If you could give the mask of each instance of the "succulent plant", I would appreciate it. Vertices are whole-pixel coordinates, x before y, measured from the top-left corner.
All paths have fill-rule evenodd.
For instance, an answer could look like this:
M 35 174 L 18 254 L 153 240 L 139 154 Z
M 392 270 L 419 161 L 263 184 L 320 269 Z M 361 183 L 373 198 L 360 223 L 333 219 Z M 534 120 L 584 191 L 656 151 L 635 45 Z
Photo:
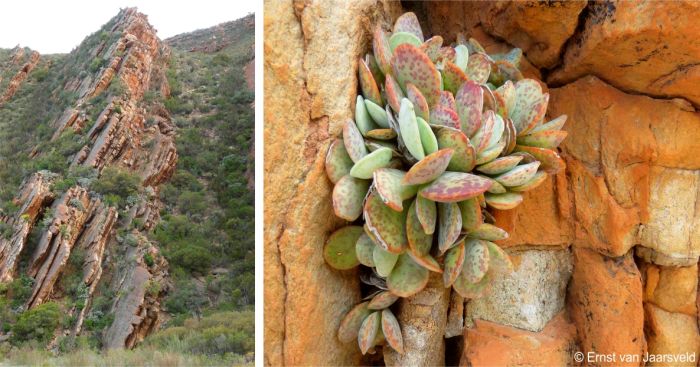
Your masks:
M 390 308 L 400 297 L 408 297 L 422 290 L 427 285 L 430 272 L 442 273 L 445 287 L 451 287 L 462 296 L 470 299 L 484 295 L 496 273 L 513 269 L 508 254 L 494 242 L 508 238 L 508 233 L 495 225 L 488 208 L 505 210 L 514 208 L 523 201 L 522 193 L 538 186 L 548 177 L 565 166 L 555 149 L 568 134 L 561 129 L 566 120 L 565 115 L 544 123 L 549 96 L 536 80 L 524 78 L 518 69 L 523 53 L 517 48 L 505 54 L 488 55 L 477 41 L 459 36 L 456 46 L 443 46 L 443 37 L 437 36 L 425 40 L 415 14 L 407 13 L 398 18 L 391 34 L 378 25 L 374 31 L 373 52 L 359 60 L 359 77 L 361 94 L 357 96 L 354 121 L 345 122 L 341 139 L 332 141 L 326 159 L 326 171 L 334 186 L 332 197 L 335 215 L 353 223 L 332 233 L 324 248 L 324 257 L 331 267 L 343 270 L 361 265 L 370 269 L 362 274 L 362 281 L 377 290 L 350 311 L 342 321 L 338 336 L 341 341 L 357 340 L 363 354 L 373 351 L 375 346 L 386 345 L 403 354 L 403 340 L 399 323 Z

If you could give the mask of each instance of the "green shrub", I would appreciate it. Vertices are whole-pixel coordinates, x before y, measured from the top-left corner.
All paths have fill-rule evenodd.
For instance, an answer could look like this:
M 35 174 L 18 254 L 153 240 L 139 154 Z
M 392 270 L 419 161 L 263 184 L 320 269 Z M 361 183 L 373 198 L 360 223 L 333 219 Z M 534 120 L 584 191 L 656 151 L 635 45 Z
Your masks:
M 42 344 L 46 344 L 51 338 L 55 330 L 60 324 L 61 316 L 61 312 L 58 305 L 53 302 L 48 302 L 21 313 L 12 329 L 12 340 L 14 344 L 18 344 L 22 342 L 31 341 L 36 341 Z
M 129 196 L 137 194 L 140 188 L 141 178 L 137 175 L 128 171 L 111 166 L 104 169 L 100 178 L 92 182 L 91 187 L 92 190 L 103 195 L 105 200 L 109 205 L 118 206 L 124 202 Z

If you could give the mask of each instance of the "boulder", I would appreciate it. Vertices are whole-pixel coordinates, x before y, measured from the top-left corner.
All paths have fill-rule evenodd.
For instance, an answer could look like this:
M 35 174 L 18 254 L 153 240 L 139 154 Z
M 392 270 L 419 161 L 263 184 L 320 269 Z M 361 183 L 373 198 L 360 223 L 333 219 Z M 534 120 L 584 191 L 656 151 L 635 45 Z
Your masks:
M 658 361 L 649 361 L 648 366 L 696 366 L 700 355 L 700 335 L 698 331 L 696 317 L 681 313 L 672 313 L 648 303 L 644 307 L 645 313 L 649 358 L 655 357 Z M 657 356 L 665 358 L 659 362 Z
M 644 302 L 650 302 L 668 312 L 683 313 L 692 316 L 697 316 L 697 311 L 696 300 L 698 277 L 698 268 L 697 264 L 686 267 L 669 267 L 643 263 L 641 269 L 644 281 Z

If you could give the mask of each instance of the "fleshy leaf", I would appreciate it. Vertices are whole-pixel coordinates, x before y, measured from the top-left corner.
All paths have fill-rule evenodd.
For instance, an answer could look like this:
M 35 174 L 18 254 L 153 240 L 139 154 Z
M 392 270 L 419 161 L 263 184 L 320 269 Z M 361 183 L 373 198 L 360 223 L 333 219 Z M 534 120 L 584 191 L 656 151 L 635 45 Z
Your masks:
M 421 50 L 427 54 L 431 61 L 436 62 L 440 55 L 440 49 L 443 43 L 443 37 L 439 36 L 434 36 L 424 42 L 420 47 Z
M 366 132 L 365 136 L 369 137 L 367 138 L 372 138 L 380 140 L 389 140 L 394 139 L 398 136 L 397 135 L 395 131 L 391 129 L 386 128 L 384 129 L 373 129 Z
M 518 186 L 522 185 L 529 181 L 535 174 L 540 164 L 539 162 L 533 162 L 526 164 L 517 166 L 509 171 L 501 174 L 495 177 L 498 182 L 507 187 Z
M 544 182 L 547 178 L 547 173 L 543 171 L 538 171 L 529 181 L 522 185 L 511 187 L 509 189 L 515 192 L 523 192 L 531 190 L 537 187 Z
M 460 128 L 460 122 L 458 114 L 453 110 L 449 108 L 442 105 L 439 105 L 434 108 L 430 110 L 430 123 L 434 125 L 447 126 L 459 130 Z
M 383 104 L 382 103 L 382 98 L 377 84 L 371 72 L 368 64 L 362 59 L 360 59 L 359 64 L 359 74 L 360 84 L 362 91 L 363 96 L 367 99 L 379 105 Z
M 541 168 L 548 173 L 555 174 L 565 167 L 563 160 L 559 156 L 557 152 L 553 150 L 541 148 L 516 145 L 515 150 L 517 152 L 524 152 L 529 154 L 539 161 L 541 162 Z
M 437 202 L 459 202 L 474 197 L 483 193 L 490 187 L 491 182 L 483 178 L 472 174 L 459 172 L 451 172 L 447 171 L 429 185 L 420 190 L 419 194 L 424 197 Z
M 333 189 L 332 197 L 333 207 L 335 215 L 348 221 L 353 221 L 361 216 L 363 208 L 363 202 L 369 188 L 370 181 L 355 178 L 350 175 L 346 175 L 341 180 L 337 182 Z
M 376 129 L 377 127 L 371 118 L 364 102 L 364 98 L 359 94 L 356 101 L 355 116 L 356 123 L 359 130 L 363 136 L 367 136 L 367 132 L 371 130 Z
M 381 107 L 373 102 L 369 100 L 365 99 L 366 108 L 373 121 L 382 128 L 389 128 L 388 118 L 386 110 Z
M 482 120 L 482 113 L 484 102 L 483 90 L 480 86 L 472 81 L 466 81 L 460 88 L 455 96 L 456 105 L 461 124 L 462 131 L 469 137 L 473 136 L 481 126 Z
M 377 169 L 384 167 L 387 167 L 391 160 L 392 156 L 392 150 L 388 148 L 381 148 L 370 153 L 355 163 L 355 164 L 350 171 L 351 176 L 362 179 L 368 179 L 372 178 L 373 172 Z
M 392 209 L 399 212 L 403 211 L 403 200 L 409 199 L 416 195 L 418 187 L 403 183 L 406 173 L 397 169 L 387 168 L 382 168 L 374 171 L 374 184 L 376 188 L 376 192 L 384 203 Z
M 468 61 L 467 74 L 469 79 L 479 84 L 483 84 L 488 81 L 491 69 L 491 62 L 488 56 L 482 53 L 475 53 L 469 57 Z
M 362 227 L 358 226 L 348 226 L 336 230 L 328 239 L 324 247 L 324 258 L 329 265 L 335 269 L 344 270 L 350 269 L 360 265 L 356 256 L 355 249 L 355 244 L 363 231 Z
M 545 116 L 549 99 L 549 93 L 544 93 L 541 98 L 532 108 L 531 112 L 527 116 L 531 119 L 527 125 L 521 130 L 517 131 L 519 136 L 528 134 Z
M 529 133 L 533 133 L 545 131 L 557 131 L 561 130 L 565 123 L 567 119 L 567 115 L 562 115 L 544 124 L 537 126 Z
M 406 98 L 412 102 L 414 107 L 414 111 L 417 117 L 420 117 L 424 119 L 429 119 L 429 108 L 427 102 L 425 98 L 414 84 L 410 83 L 406 83 Z
M 481 153 L 489 147 L 489 143 L 492 136 L 494 132 L 494 128 L 496 123 L 496 116 L 493 111 L 489 110 L 484 114 L 482 119 L 482 123 L 479 129 L 470 139 L 471 144 L 473 145 L 475 149 L 477 154 Z
M 408 44 L 404 44 L 397 47 L 392 58 L 392 67 L 397 80 L 400 84 L 405 86 L 409 83 L 413 83 L 420 91 L 425 98 L 429 107 L 434 106 L 439 99 L 441 87 L 440 74 L 428 56 L 417 47 Z
M 484 241 L 488 248 L 489 252 L 489 262 L 490 272 L 494 271 L 503 272 L 511 272 L 513 269 L 513 264 L 508 254 L 504 250 L 494 243 L 489 241 Z
M 356 242 L 355 247 L 356 256 L 359 262 L 363 265 L 370 267 L 374 267 L 373 252 L 376 246 L 372 240 L 367 234 L 363 232 Z
M 491 274 L 487 273 L 480 281 L 476 283 L 472 283 L 468 281 L 463 270 L 453 284 L 453 288 L 457 293 L 463 297 L 468 299 L 472 299 L 480 297 L 484 295 L 489 289 L 491 281 Z
M 416 119 L 421 141 L 421 144 L 426 155 L 431 154 L 437 152 L 439 148 L 438 144 L 437 139 L 430 126 L 424 119 L 418 117 Z
M 398 121 L 400 129 L 400 134 L 404 144 L 411 155 L 418 160 L 424 159 L 424 152 L 421 141 L 420 134 L 413 105 L 408 99 L 404 98 L 401 102 L 401 108 L 399 114 Z
M 481 172 L 489 175 L 493 175 L 503 173 L 508 171 L 514 168 L 523 158 L 519 156 L 507 156 L 505 157 L 498 158 L 490 162 L 483 165 L 477 167 L 476 169 Z
M 441 64 L 447 61 L 454 62 L 456 59 L 456 52 L 454 48 L 447 46 L 443 47 L 442 46 L 439 52 L 440 54 L 436 63 L 437 64 Z
M 484 241 L 473 239 L 467 239 L 465 246 L 465 260 L 463 266 L 463 273 L 469 283 L 477 283 L 482 279 L 488 270 L 489 264 L 489 253 L 488 248 Z
M 386 340 L 390 346 L 400 354 L 404 354 L 404 350 L 403 339 L 400 326 L 398 321 L 392 312 L 388 309 L 384 309 L 382 312 L 382 331 L 384 335 Z
M 386 76 L 390 75 L 391 69 L 391 63 L 392 51 L 390 48 L 387 35 L 380 25 L 377 25 L 375 28 L 373 40 L 373 52 L 376 60 L 379 67 Z
M 539 116 L 540 110 L 536 110 L 535 106 L 541 102 L 543 95 L 540 84 L 536 81 L 532 79 L 525 79 L 518 81 L 515 85 L 516 98 L 514 107 L 509 116 L 512 119 L 518 133 L 522 132 L 530 125 L 533 120 L 538 121 L 545 115 Z
M 429 254 L 433 243 L 433 235 L 425 233 L 419 220 L 416 208 L 416 200 L 410 206 L 407 216 L 406 228 L 409 248 L 416 256 L 424 256 Z
M 477 198 L 472 198 L 467 200 L 459 202 L 460 209 L 462 218 L 462 229 L 468 232 L 472 231 L 480 226 L 483 222 L 483 218 L 481 208 L 479 202 Z
M 420 24 L 414 12 L 406 12 L 399 17 L 396 21 L 393 28 L 393 32 L 406 32 L 410 33 L 414 35 L 423 43 L 424 37 L 420 25 Z
M 438 104 L 440 106 L 442 106 L 451 110 L 455 111 L 457 110 L 456 103 L 454 96 L 454 94 L 448 91 L 447 91 L 442 90 L 440 94 L 440 98 Z
M 400 111 L 400 104 L 402 99 L 405 98 L 403 91 L 398 83 L 391 74 L 387 74 L 385 81 L 385 91 L 388 103 L 391 107 L 393 111 Z
M 363 355 L 367 353 L 375 344 L 375 340 L 380 327 L 381 319 L 381 313 L 375 311 L 365 318 L 361 326 L 357 335 L 358 344 Z
M 407 44 L 416 47 L 422 46 L 422 41 L 414 35 L 410 33 L 406 32 L 394 32 L 389 39 L 389 46 L 392 53 L 395 53 L 396 49 L 401 45 Z
M 387 279 L 387 284 L 391 292 L 401 297 L 408 297 L 422 290 L 427 284 L 429 276 L 429 271 L 416 263 L 409 255 L 404 253 L 405 254 L 400 255 L 396 265 Z
M 431 235 L 434 233 L 436 225 L 437 219 L 437 207 L 435 202 L 418 195 L 416 198 L 416 210 L 417 218 L 419 221 L 424 232 Z
M 505 193 L 507 190 L 504 186 L 494 179 L 487 176 L 479 175 L 491 181 L 492 183 L 491 187 L 487 191 L 487 192 L 496 194 Z
M 452 157 L 454 150 L 450 148 L 443 149 L 427 156 L 412 167 L 405 176 L 403 180 L 403 184 L 409 184 L 414 185 L 427 183 L 439 177 L 446 169 Z
M 354 163 L 348 154 L 343 141 L 340 139 L 335 139 L 331 144 L 327 153 L 325 163 L 326 174 L 331 181 L 335 184 L 344 176 L 348 174 Z
M 450 148 L 454 150 L 453 155 L 447 169 L 451 171 L 465 172 L 469 172 L 474 168 L 476 156 L 475 151 L 469 140 L 463 132 L 455 129 L 445 127 L 440 129 L 436 135 L 439 149 L 446 149 Z
M 507 155 L 511 153 L 514 149 L 516 145 L 517 131 L 511 119 L 505 119 L 505 132 L 508 138 L 506 146 L 502 155 Z
M 438 215 L 439 219 L 438 236 L 438 247 L 441 254 L 442 254 L 454 245 L 460 234 L 462 226 L 461 215 L 460 209 L 457 203 L 438 203 Z
M 494 91 L 494 96 L 496 97 L 499 110 L 498 113 L 505 117 L 509 117 L 511 112 L 514 107 L 516 99 L 516 92 L 514 84 L 508 79 L 506 82 Z
M 497 241 L 506 239 L 509 237 L 508 232 L 492 224 L 486 223 L 482 223 L 478 228 L 472 231 L 468 235 L 469 237 L 474 238 L 480 239 L 488 241 Z
M 373 260 L 375 264 L 376 270 L 379 275 L 383 277 L 387 277 L 391 272 L 395 266 L 399 256 L 398 254 L 389 252 L 384 250 L 380 246 L 375 246 L 373 253 Z
M 368 308 L 369 302 L 363 302 L 352 308 L 346 315 L 341 322 L 338 332 L 338 339 L 343 343 L 347 343 L 356 339 L 363 322 L 371 312 Z
M 460 67 L 449 61 L 445 61 L 442 73 L 442 78 L 444 86 L 444 89 L 453 93 L 457 93 L 461 85 L 469 79 L 465 73 Z
M 483 48 L 477 40 L 473 38 L 469 38 L 468 43 L 465 45 L 467 46 L 470 53 L 470 54 L 475 53 L 486 53 L 485 49 Z
M 501 141 L 494 146 L 487 149 L 477 155 L 476 160 L 476 164 L 479 165 L 484 164 L 493 160 L 500 155 L 503 151 L 505 147 L 505 142 Z
M 502 140 L 503 135 L 505 128 L 505 123 L 502 117 L 494 113 L 495 120 L 494 118 L 494 124 L 491 136 L 487 144 L 486 149 L 490 149 L 496 146 L 497 143 Z
M 466 71 L 467 69 L 469 57 L 469 52 L 468 48 L 464 45 L 456 45 L 455 48 L 455 60 L 454 64 L 458 67 L 463 71 Z
M 366 141 L 366 146 L 369 152 L 373 152 L 379 149 L 383 148 L 387 148 L 392 150 L 392 154 L 395 158 L 401 156 L 395 143 L 388 141 L 377 140 L 369 138 Z
M 422 256 L 416 255 L 410 248 L 407 252 L 412 259 L 419 265 L 428 270 L 433 272 L 442 273 L 442 268 L 441 270 L 440 265 L 436 259 L 429 254 L 426 254 Z
M 395 295 L 388 291 L 382 291 L 372 298 L 368 306 L 369 310 L 379 310 L 384 309 L 390 306 L 395 303 L 395 302 L 399 297 Z
M 398 212 L 385 205 L 379 195 L 373 192 L 368 197 L 365 203 L 364 212 L 364 216 L 368 230 L 370 231 L 369 235 L 375 239 L 375 243 L 384 249 L 393 253 L 401 253 L 407 246 L 407 241 L 405 224 L 407 215 L 403 212 Z
M 500 194 L 495 194 L 485 193 L 485 199 L 487 204 L 492 207 L 501 210 L 508 210 L 514 208 L 522 202 L 523 198 L 521 194 L 510 192 Z
M 521 145 L 539 147 L 541 148 L 552 149 L 556 148 L 564 139 L 568 135 L 567 131 L 555 130 L 549 130 L 551 131 L 544 130 L 546 131 L 532 132 L 523 136 L 517 138 L 517 144 Z
M 465 259 L 465 249 L 464 242 L 460 242 L 460 243 L 448 250 L 445 255 L 444 261 L 444 265 L 443 278 L 445 287 L 451 286 L 455 281 L 459 275 L 463 268 L 463 264 Z
M 343 127 L 343 137 L 344 145 L 348 154 L 353 162 L 357 162 L 363 158 L 368 154 L 362 135 L 356 125 L 352 120 L 347 120 Z

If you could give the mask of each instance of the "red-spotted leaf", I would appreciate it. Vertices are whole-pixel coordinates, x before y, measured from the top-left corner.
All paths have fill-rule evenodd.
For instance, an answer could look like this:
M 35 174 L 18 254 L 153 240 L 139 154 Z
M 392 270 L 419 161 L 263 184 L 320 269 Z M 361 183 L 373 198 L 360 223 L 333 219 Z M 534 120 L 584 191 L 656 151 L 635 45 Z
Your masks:
M 375 340 L 378 332 L 380 328 L 381 318 L 381 312 L 374 312 L 366 317 L 361 326 L 357 335 L 358 344 L 363 355 L 367 353 L 375 344 Z
M 482 223 L 479 227 L 469 233 L 468 236 L 472 238 L 480 239 L 488 241 L 495 241 L 507 239 L 509 236 L 508 232 L 492 224 L 486 223 Z
M 438 202 L 459 202 L 474 197 L 483 193 L 488 190 L 491 185 L 490 181 L 481 177 L 472 174 L 459 172 L 448 172 L 444 173 L 437 179 L 430 184 L 419 191 L 420 195 L 431 200 Z
M 468 239 L 465 244 L 465 261 L 463 265 L 463 273 L 469 283 L 477 283 L 482 279 L 488 270 L 489 264 L 489 253 L 488 248 L 484 241 L 473 239 Z
M 361 160 L 357 161 L 350 171 L 351 176 L 362 179 L 368 179 L 372 178 L 373 172 L 377 169 L 388 166 L 392 157 L 392 150 L 388 148 L 381 148 L 370 153 L 362 158 Z
M 443 273 L 439 263 L 435 258 L 428 254 L 422 256 L 416 255 L 410 248 L 407 252 L 412 259 L 418 264 L 427 270 L 439 273 Z
M 505 193 L 507 190 L 504 186 L 497 181 L 492 178 L 485 176 L 480 175 L 480 176 L 490 180 L 492 183 L 491 187 L 487 191 L 487 192 L 496 194 Z
M 502 153 L 504 149 L 506 144 L 504 141 L 499 141 L 496 145 L 485 150 L 478 154 L 476 158 L 476 165 L 480 165 L 484 164 L 493 160 L 497 157 Z
M 376 61 L 376 59 L 372 53 L 367 53 L 365 56 L 365 61 L 369 67 L 372 74 L 378 87 L 382 87 L 380 86 L 383 85 L 385 78 L 383 71 L 380 68 Z
M 409 249 L 417 256 L 420 257 L 428 255 L 431 249 L 433 241 L 433 235 L 425 233 L 419 220 L 416 208 L 416 200 L 410 206 L 407 216 L 406 229 Z
M 515 104 L 509 116 L 512 120 L 519 134 L 529 127 L 533 120 L 537 123 L 545 114 L 540 115 L 541 109 L 534 108 L 541 103 L 543 95 L 540 84 L 536 81 L 532 79 L 524 79 L 519 81 L 515 85 Z M 546 104 L 545 109 L 546 112 Z
M 497 100 L 498 109 L 500 114 L 505 117 L 509 117 L 510 113 L 513 109 L 515 104 L 516 98 L 516 92 L 514 84 L 509 80 L 508 80 L 493 92 Z
M 467 200 L 459 202 L 460 209 L 462 218 L 462 226 L 463 230 L 469 232 L 474 230 L 480 226 L 484 221 L 478 199 L 476 198 L 472 198 Z
M 421 40 L 421 42 L 424 40 L 423 33 L 421 29 L 420 24 L 414 12 L 406 12 L 399 17 L 396 21 L 393 28 L 393 32 L 406 32 L 411 33 Z
M 364 216 L 370 237 L 374 238 L 377 245 L 390 252 L 395 253 L 401 253 L 407 246 L 406 227 L 405 229 L 406 217 L 405 212 L 398 212 L 385 205 L 377 193 L 372 192 L 368 197 L 365 203 L 364 212 Z
M 373 52 L 377 63 L 379 67 L 386 76 L 390 75 L 391 69 L 391 62 L 392 52 L 389 46 L 388 39 L 387 35 L 380 25 L 376 25 L 373 37 Z
M 354 164 L 347 151 L 342 140 L 338 139 L 335 139 L 330 146 L 326 156 L 325 165 L 326 173 L 331 182 L 336 183 L 344 176 L 349 174 L 350 170 Z
M 460 87 L 455 96 L 457 108 L 456 112 L 458 113 L 460 119 L 462 131 L 469 137 L 473 136 L 481 126 L 482 122 L 482 113 L 484 102 L 483 90 L 479 85 L 472 81 L 467 81 Z
M 361 216 L 363 208 L 363 201 L 369 188 L 370 181 L 355 178 L 347 174 L 337 182 L 333 189 L 332 198 L 334 212 L 338 217 L 352 222 Z
M 454 245 L 460 234 L 462 226 L 460 209 L 457 203 L 438 203 L 438 216 L 439 220 L 438 235 L 438 247 L 441 254 L 442 254 Z
M 474 168 L 476 161 L 476 157 L 475 150 L 464 133 L 458 130 L 446 127 L 440 129 L 437 133 L 436 137 L 438 142 L 439 149 L 446 149 L 451 148 L 454 152 L 447 169 L 451 171 L 465 172 L 469 172 Z
M 491 61 L 487 55 L 482 53 L 476 53 L 471 55 L 468 60 L 467 73 L 469 79 L 479 84 L 483 84 L 488 81 L 492 66 Z
M 453 284 L 453 289 L 461 296 L 465 298 L 470 299 L 478 298 L 486 294 L 490 288 L 491 280 L 491 274 L 487 273 L 479 282 L 475 283 L 469 282 L 463 270 Z
M 353 162 L 357 162 L 368 154 L 362 135 L 358 129 L 356 125 L 352 120 L 347 120 L 343 127 L 343 137 L 344 145 L 348 154 Z
M 355 247 L 356 256 L 359 262 L 363 265 L 370 267 L 374 267 L 375 265 L 373 259 L 373 251 L 376 246 L 372 240 L 367 234 L 363 232 L 356 242 Z
M 389 207 L 397 211 L 403 211 L 403 201 L 411 198 L 417 194 L 418 187 L 404 182 L 404 180 L 406 173 L 397 169 L 387 168 L 382 168 L 374 171 L 374 184 L 381 199 Z
M 404 350 L 403 339 L 400 326 L 398 321 L 392 312 L 388 309 L 384 309 L 382 312 L 382 330 L 386 340 L 390 346 L 400 354 L 404 354 Z
M 348 312 L 341 322 L 338 332 L 338 339 L 343 343 L 347 343 L 356 339 L 360 330 L 360 328 L 363 322 L 372 311 L 368 309 L 369 302 L 363 302 L 352 308 L 350 312 Z
M 444 261 L 444 265 L 443 278 L 445 287 L 451 286 L 455 281 L 459 275 L 463 268 L 463 264 L 465 259 L 465 249 L 464 242 L 460 242 L 460 243 L 448 250 L 445 255 Z
M 329 265 L 335 269 L 344 270 L 350 269 L 356 267 L 359 263 L 355 251 L 355 245 L 358 239 L 363 233 L 362 227 L 358 226 L 349 226 L 336 230 L 329 238 L 324 247 L 324 258 Z
M 523 158 L 519 156 L 507 156 L 505 157 L 498 158 L 490 162 L 483 165 L 477 167 L 476 169 L 481 172 L 489 175 L 493 175 L 503 173 L 508 171 L 514 168 Z
M 509 119 L 505 119 L 505 132 L 507 135 L 507 139 L 506 146 L 501 155 L 509 155 L 514 149 L 516 145 L 517 131 L 511 119 L 507 118 Z
M 530 133 L 532 134 L 537 132 L 550 131 L 556 131 L 561 130 L 565 123 L 567 119 L 567 115 L 562 115 L 548 122 L 541 125 L 535 127 Z
M 431 235 L 434 233 L 436 225 L 437 219 L 437 207 L 435 202 L 431 200 L 425 198 L 419 195 L 417 196 L 415 201 L 416 205 L 416 212 L 418 221 L 419 221 L 424 233 Z
M 422 290 L 427 284 L 429 276 L 429 271 L 415 262 L 408 254 L 404 253 L 399 258 L 393 270 L 387 279 L 387 286 L 392 293 L 401 297 L 408 297 Z
M 541 162 L 541 168 L 548 173 L 555 174 L 565 167 L 565 164 L 556 151 L 548 149 L 535 147 L 516 145 L 515 150 L 517 152 L 524 152 L 529 154 L 537 160 Z
M 384 250 L 380 246 L 375 246 L 373 253 L 373 261 L 375 265 L 377 273 L 381 276 L 385 277 L 389 276 L 395 266 L 399 256 L 398 254 L 389 252 Z
M 394 139 L 398 136 L 397 135 L 395 131 L 391 129 L 374 129 L 366 132 L 365 136 L 369 138 L 371 138 L 381 140 L 390 140 Z
M 522 185 L 511 187 L 509 189 L 515 192 L 523 192 L 531 190 L 537 187 L 544 182 L 547 178 L 547 173 L 543 171 L 538 171 L 530 180 Z
M 395 53 L 395 51 L 398 46 L 406 44 L 418 47 L 422 46 L 422 41 L 414 35 L 410 33 L 406 32 L 394 32 L 389 39 L 389 46 L 392 52 Z
M 373 297 L 368 306 L 369 309 L 374 310 L 381 310 L 387 308 L 393 304 L 399 297 L 395 295 L 388 291 L 382 291 Z
M 440 55 L 440 49 L 443 43 L 443 38 L 440 36 L 434 36 L 424 42 L 420 47 L 421 50 L 427 54 L 431 61 L 436 62 Z
M 526 164 L 517 166 L 509 171 L 501 174 L 495 177 L 498 182 L 507 187 L 517 186 L 522 185 L 529 181 L 535 174 L 540 164 L 539 162 L 533 162 Z
M 423 184 L 432 181 L 440 176 L 446 169 L 452 157 L 454 150 L 450 148 L 443 149 L 427 156 L 412 167 L 408 172 L 403 179 L 403 183 L 412 185 Z
M 387 74 L 385 81 L 385 91 L 388 103 L 395 112 L 400 110 L 400 105 L 401 101 L 405 96 L 400 86 L 391 74 Z
M 360 84 L 364 98 L 370 100 L 379 105 L 383 104 L 380 92 L 377 84 L 371 72 L 368 64 L 361 58 L 359 61 L 359 74 Z
M 434 108 L 430 110 L 430 123 L 434 125 L 445 126 L 460 130 L 460 122 L 458 114 L 453 110 L 449 108 L 442 105 L 439 105 Z
M 442 64 L 447 61 L 454 62 L 456 59 L 456 53 L 454 48 L 447 46 L 440 48 L 438 59 L 437 58 L 436 64 Z
M 511 272 L 513 269 L 513 264 L 508 254 L 504 250 L 494 243 L 489 241 L 484 241 L 488 248 L 489 252 L 489 264 L 490 272 L 496 271 L 501 272 Z
M 475 149 L 477 154 L 481 153 L 489 147 L 489 144 L 494 133 L 494 129 L 496 124 L 496 117 L 495 113 L 491 109 L 483 115 L 481 127 L 479 129 L 470 139 L 471 144 L 473 145 Z
M 442 90 L 440 94 L 440 98 L 438 104 L 440 106 L 442 106 L 451 110 L 455 111 L 457 110 L 456 103 L 454 96 L 454 94 L 448 91 L 447 91 Z
M 415 112 L 417 117 L 420 117 L 426 120 L 429 119 L 429 108 L 427 102 L 425 98 L 414 84 L 410 83 L 406 83 L 406 98 L 412 102 L 414 107 Z
M 439 99 L 441 87 L 440 74 L 428 56 L 418 48 L 409 44 L 402 44 L 395 49 L 392 64 L 394 75 L 399 83 L 404 86 L 412 82 L 420 91 L 425 98 L 429 106 L 434 106 Z
M 444 89 L 453 93 L 457 93 L 461 85 L 469 79 L 465 73 L 460 67 L 449 61 L 445 61 L 442 72 L 442 77 Z
M 523 198 L 521 194 L 512 192 L 508 192 L 501 194 L 497 194 L 485 193 L 485 199 L 487 204 L 492 207 L 501 210 L 508 210 L 514 208 L 522 202 Z
M 517 137 L 517 144 L 521 145 L 539 147 L 541 148 L 552 149 L 556 148 L 564 139 L 568 135 L 567 131 L 555 130 L 544 130 L 546 131 L 532 132 L 523 136 Z

